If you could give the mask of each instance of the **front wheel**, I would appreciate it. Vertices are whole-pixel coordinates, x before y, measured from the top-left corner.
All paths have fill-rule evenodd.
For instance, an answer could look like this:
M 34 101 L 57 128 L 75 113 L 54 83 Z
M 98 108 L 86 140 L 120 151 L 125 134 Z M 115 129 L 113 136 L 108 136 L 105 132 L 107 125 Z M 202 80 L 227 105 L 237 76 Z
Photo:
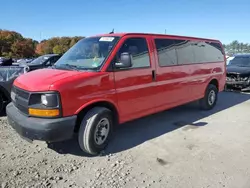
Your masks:
M 113 129 L 113 122 L 112 113 L 109 109 L 102 107 L 94 107 L 94 108 L 87 112 L 87 113 L 84 117 L 81 123 L 78 135 L 78 141 L 81 149 L 85 152 L 92 155 L 95 155 L 101 152 L 107 146 L 111 136 Z
M 216 105 L 218 96 L 218 90 L 216 86 L 212 84 L 209 84 L 206 90 L 204 98 L 200 99 L 200 106 L 202 110 L 210 110 Z

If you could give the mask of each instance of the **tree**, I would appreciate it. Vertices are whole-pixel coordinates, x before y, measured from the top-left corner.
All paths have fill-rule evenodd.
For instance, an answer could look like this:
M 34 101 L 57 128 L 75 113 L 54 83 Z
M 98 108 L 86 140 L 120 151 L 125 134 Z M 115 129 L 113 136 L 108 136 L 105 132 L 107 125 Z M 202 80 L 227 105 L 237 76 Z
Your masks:
M 235 40 L 231 43 L 230 44 L 234 52 L 237 52 L 239 48 L 239 42 L 236 40 Z
M 58 45 L 56 45 L 53 49 L 53 53 L 57 54 L 61 54 L 64 53 L 64 50 L 62 46 Z
M 85 37 L 81 37 L 78 36 L 74 37 L 71 39 L 70 46 L 71 47 L 75 44 L 80 40 L 84 38 Z
M 42 55 L 44 53 L 43 50 L 45 43 L 46 42 L 42 42 L 38 44 L 37 44 L 35 49 L 35 53 L 39 55 Z
M 23 37 L 20 33 L 13 31 L 5 30 L 1 30 L 0 28 L 0 56 L 23 58 L 24 57 L 32 57 L 38 55 L 48 54 L 53 53 L 64 53 L 71 47 L 81 39 L 85 37 L 78 36 L 72 37 L 53 37 L 49 39 L 45 39 L 39 42 L 35 40 L 28 38 Z
M 22 58 L 28 58 L 34 56 L 35 53 L 33 45 L 33 41 L 30 39 L 27 40 L 23 40 L 14 42 L 14 43 L 11 47 L 11 51 L 12 51 L 14 55 L 15 53 L 15 57 Z
M 2 30 L 0 30 L 0 54 L 1 56 L 12 57 L 18 57 L 16 58 L 23 57 L 30 57 L 35 55 L 35 50 L 34 52 L 35 47 L 38 42 L 28 38 L 24 38 L 21 34 L 14 31 Z
M 240 42 L 236 40 L 235 40 L 230 43 L 226 45 L 223 45 L 228 54 L 243 53 L 250 53 L 250 45 L 247 43 Z

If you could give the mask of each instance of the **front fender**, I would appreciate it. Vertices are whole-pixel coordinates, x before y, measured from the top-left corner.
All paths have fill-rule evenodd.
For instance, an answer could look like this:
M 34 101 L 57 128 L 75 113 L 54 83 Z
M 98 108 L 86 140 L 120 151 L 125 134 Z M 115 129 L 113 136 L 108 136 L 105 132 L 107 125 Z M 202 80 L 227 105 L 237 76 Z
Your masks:
M 119 117 L 120 112 L 119 114 L 119 110 L 118 107 L 114 101 L 106 99 L 96 99 L 91 101 L 90 101 L 84 104 L 79 108 L 76 110 L 74 114 L 76 115 L 80 113 L 80 112 L 86 108 L 88 108 L 90 106 L 94 106 L 100 104 L 108 104 L 112 106 L 116 111 Z

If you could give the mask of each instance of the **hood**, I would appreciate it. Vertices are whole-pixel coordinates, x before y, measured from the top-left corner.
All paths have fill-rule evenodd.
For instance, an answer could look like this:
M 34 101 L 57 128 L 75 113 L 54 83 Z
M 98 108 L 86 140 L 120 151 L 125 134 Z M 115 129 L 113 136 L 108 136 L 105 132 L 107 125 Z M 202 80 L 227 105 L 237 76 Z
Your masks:
M 21 88 L 25 90 L 32 91 L 47 91 L 49 90 L 51 85 L 56 82 L 63 79 L 81 74 L 86 74 L 88 73 L 73 71 L 64 70 L 50 69 L 37 69 L 39 70 L 32 71 L 27 73 L 20 76 L 15 80 L 14 85 Z
M 250 67 L 246 67 L 236 66 L 227 66 L 227 73 L 231 73 L 242 74 L 250 74 Z

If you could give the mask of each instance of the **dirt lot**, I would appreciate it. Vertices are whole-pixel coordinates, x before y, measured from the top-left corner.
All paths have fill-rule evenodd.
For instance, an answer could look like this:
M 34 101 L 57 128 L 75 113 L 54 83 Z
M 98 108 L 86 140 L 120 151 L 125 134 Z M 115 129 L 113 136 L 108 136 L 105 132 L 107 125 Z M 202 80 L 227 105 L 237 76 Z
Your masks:
M 116 136 L 107 149 L 102 155 L 95 157 L 86 156 L 81 152 L 74 139 L 63 143 L 54 144 L 49 146 L 41 142 L 35 142 L 31 144 L 21 139 L 8 125 L 4 116 L 0 120 L 0 182 L 2 187 L 85 187 L 126 187 L 130 188 L 137 187 L 142 187 L 205 188 L 229 187 L 234 188 L 250 188 L 250 182 L 250 99 L 250 94 L 232 93 L 226 92 L 220 94 L 217 107 L 210 112 L 199 111 L 196 103 L 190 104 L 122 125 L 116 132 Z

